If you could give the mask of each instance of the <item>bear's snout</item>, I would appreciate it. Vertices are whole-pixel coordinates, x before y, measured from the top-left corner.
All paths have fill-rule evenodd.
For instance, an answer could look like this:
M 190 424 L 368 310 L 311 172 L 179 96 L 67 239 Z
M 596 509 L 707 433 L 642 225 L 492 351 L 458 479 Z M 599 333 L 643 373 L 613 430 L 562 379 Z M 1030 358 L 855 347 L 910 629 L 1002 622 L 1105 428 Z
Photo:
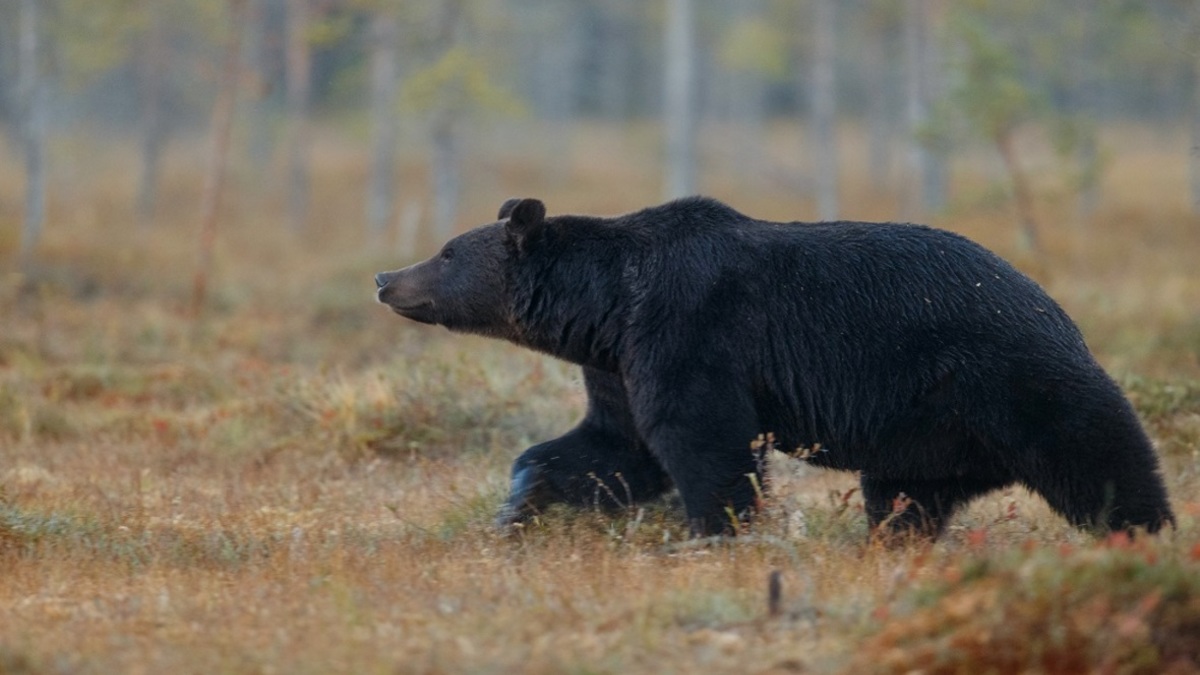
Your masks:
M 434 299 L 429 290 L 426 267 L 421 265 L 415 265 L 408 268 L 390 272 L 382 272 L 375 275 L 377 302 L 388 306 L 397 314 L 422 323 L 436 323 L 436 316 L 434 312 Z
M 377 273 L 374 277 L 376 288 L 375 296 L 377 301 L 384 304 L 391 304 L 388 296 L 395 295 L 395 284 L 398 274 L 396 271 Z

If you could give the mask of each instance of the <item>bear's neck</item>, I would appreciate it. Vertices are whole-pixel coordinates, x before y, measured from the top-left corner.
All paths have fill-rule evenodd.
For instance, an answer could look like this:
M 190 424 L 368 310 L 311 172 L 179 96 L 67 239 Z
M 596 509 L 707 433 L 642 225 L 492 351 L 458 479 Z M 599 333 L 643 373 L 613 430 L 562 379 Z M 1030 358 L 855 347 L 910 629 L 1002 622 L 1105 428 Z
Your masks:
M 543 255 L 521 264 L 512 279 L 514 336 L 511 341 L 573 363 L 612 372 L 616 371 L 624 316 L 620 269 L 607 269 L 611 264 L 595 256 L 571 255 L 569 251 L 554 254 Z

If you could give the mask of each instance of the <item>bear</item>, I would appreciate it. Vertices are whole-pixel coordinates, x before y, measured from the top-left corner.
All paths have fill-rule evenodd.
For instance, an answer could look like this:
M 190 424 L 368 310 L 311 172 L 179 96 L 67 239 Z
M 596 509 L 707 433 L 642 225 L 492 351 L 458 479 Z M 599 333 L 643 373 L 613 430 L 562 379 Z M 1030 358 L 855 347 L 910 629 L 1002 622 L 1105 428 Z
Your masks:
M 779 223 L 754 219 L 712 198 L 689 197 L 620 216 L 547 215 L 543 202 L 532 198 L 506 200 L 494 221 L 453 238 L 430 260 L 376 275 L 376 300 L 407 319 L 512 342 L 581 366 L 588 400 L 585 418 L 564 436 L 528 448 L 513 464 L 510 495 L 496 517 L 499 527 L 520 523 L 552 504 L 627 506 L 677 490 L 693 536 L 730 534 L 755 513 L 764 483 L 764 451 L 774 445 L 820 467 L 858 472 L 870 532 L 937 538 L 956 509 L 981 495 L 1016 483 L 1026 486 L 1075 526 L 1096 531 L 1156 531 L 1175 522 L 1154 449 L 1127 398 L 1092 356 L 1075 324 L 1038 284 L 990 251 L 959 234 L 922 225 L 839 221 Z

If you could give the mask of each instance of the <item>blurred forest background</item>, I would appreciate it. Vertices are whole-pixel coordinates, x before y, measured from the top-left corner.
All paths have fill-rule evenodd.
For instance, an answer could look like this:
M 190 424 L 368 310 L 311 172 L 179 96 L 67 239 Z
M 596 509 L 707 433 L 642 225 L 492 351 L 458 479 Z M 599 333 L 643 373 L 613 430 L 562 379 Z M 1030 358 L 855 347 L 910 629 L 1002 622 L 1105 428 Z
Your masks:
M 588 672 L 1200 672 L 1200 45 L 1200 1 L 1176 0 L 0 0 L 0 570 L 0 672 Z M 691 542 L 672 499 L 611 513 L 556 509 L 505 535 L 490 527 L 518 452 L 568 431 L 586 407 L 578 368 L 508 344 L 403 321 L 373 302 L 373 273 L 417 260 L 454 233 L 491 220 L 506 197 L 539 196 L 553 213 L 619 214 L 697 191 L 759 218 L 922 221 L 968 235 L 1030 272 L 1077 321 L 1092 351 L 1128 394 L 1160 453 L 1179 528 L 1155 538 L 1098 537 L 1075 530 L 1020 486 L 996 492 L 965 508 L 938 543 L 885 548 L 869 541 L 857 478 L 774 456 L 762 515 L 733 541 Z
M 1175 198 L 1200 211 L 1200 3 L 1183 0 L 964 1 L 588 0 L 9 0 L 0 5 L 0 112 L 6 189 L 0 195 L 0 252 L 6 265 L 33 258 L 40 242 L 70 216 L 57 208 L 102 178 L 123 200 L 95 226 L 103 230 L 158 227 L 190 212 L 192 228 L 219 216 L 226 200 L 268 212 L 284 238 L 331 227 L 350 231 L 373 247 L 385 242 L 402 256 L 485 217 L 475 200 L 490 205 L 501 195 L 494 174 L 518 175 L 517 188 L 554 192 L 584 172 L 610 171 L 606 187 L 566 205 L 631 211 L 650 200 L 706 191 L 753 212 L 751 195 L 782 191 L 808 202 L 790 218 L 876 217 L 918 219 L 956 205 L 1010 200 L 1024 248 L 1038 245 L 1037 193 L 1074 193 L 1082 218 L 1101 208 L 1105 171 L 1122 157 L 1104 132 L 1138 126 L 1147 142 L 1175 146 L 1191 177 Z M 333 207 L 320 185 L 332 171 L 353 174 L 353 197 Z M 859 205 L 885 196 L 894 200 L 884 213 L 864 213 Z M 178 194 L 180 176 L 208 188 L 195 195 Z M 959 185 L 972 172 L 984 182 L 970 189 Z M 637 200 L 615 198 L 637 184 Z

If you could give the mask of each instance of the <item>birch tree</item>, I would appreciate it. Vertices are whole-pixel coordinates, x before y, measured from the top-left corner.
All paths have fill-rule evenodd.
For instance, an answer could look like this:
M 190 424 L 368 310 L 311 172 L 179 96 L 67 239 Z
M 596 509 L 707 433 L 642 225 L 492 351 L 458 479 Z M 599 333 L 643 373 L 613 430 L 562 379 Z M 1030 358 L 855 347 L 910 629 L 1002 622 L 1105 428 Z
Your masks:
M 164 97 L 170 52 L 167 41 L 163 2 L 152 2 L 145 8 L 149 15 L 147 27 L 142 42 L 138 63 L 141 104 L 140 141 L 139 145 L 141 158 L 137 192 L 137 219 L 140 227 L 145 228 L 152 224 L 156 204 L 160 162 L 166 138 L 166 123 L 164 107 Z
M 252 83 L 245 101 L 248 132 L 247 147 L 248 157 L 258 171 L 263 171 L 269 160 L 273 144 L 272 139 L 270 113 L 267 99 L 277 77 L 277 72 L 273 72 L 269 56 L 272 31 L 270 12 L 276 0 L 248 0 L 247 15 L 246 55 L 245 59 L 248 77 Z
M 933 127 L 932 107 L 935 100 L 940 67 L 936 40 L 932 33 L 932 11 L 935 0 L 906 0 L 902 28 L 904 47 L 906 113 L 909 139 L 908 161 L 910 173 L 917 182 L 914 192 L 919 195 L 921 208 L 927 211 L 941 209 L 945 199 L 944 181 L 946 176 L 937 136 L 940 130 Z M 905 209 L 912 212 L 917 210 L 910 205 Z
M 956 15 L 955 34 L 962 40 L 962 57 L 958 67 L 960 71 L 957 83 L 948 96 L 949 103 L 963 118 L 970 132 L 981 137 L 991 144 L 1002 160 L 1012 191 L 1018 225 L 1018 244 L 1025 250 L 1038 251 L 1040 237 L 1030 181 L 1018 155 L 1016 140 L 1018 129 L 1043 109 L 1040 98 L 1019 78 L 1014 52 L 997 39 L 987 25 L 971 14 L 963 12 Z
M 116 69 L 126 70 L 132 75 L 133 95 L 137 104 L 135 135 L 139 158 L 133 209 L 138 226 L 143 229 L 151 225 L 154 217 L 162 158 L 171 130 L 172 75 L 175 69 L 189 70 L 190 63 L 181 56 L 181 44 L 206 44 L 222 30 L 224 0 L 107 0 L 101 3 L 93 0 L 44 0 L 37 5 L 50 17 L 43 17 L 46 33 L 53 37 L 47 42 L 54 47 L 45 59 L 51 63 L 57 80 L 68 94 L 85 91 L 88 85 L 108 76 Z M 190 74 L 205 76 L 199 67 Z
M 310 143 L 311 46 L 309 41 L 310 19 L 309 0 L 287 0 L 286 8 L 287 14 L 285 73 L 286 95 L 287 137 L 286 143 L 287 151 L 287 219 L 290 229 L 297 234 L 307 228 L 310 181 Z
M 663 121 L 666 139 L 665 196 L 670 199 L 691 195 L 696 191 L 696 163 L 695 140 L 697 120 L 695 48 L 695 24 L 693 0 L 666 0 L 665 56 L 666 60 L 664 88 Z
M 220 73 L 220 87 L 211 114 L 210 148 L 202 196 L 198 262 L 193 284 L 192 313 L 195 318 L 200 316 L 206 303 L 212 257 L 215 244 L 226 171 L 227 159 L 240 72 L 240 56 L 243 24 L 245 19 L 246 0 L 228 0 L 230 22 Z
M 432 200 L 433 234 L 438 241 L 452 237 L 457 220 L 457 210 L 461 186 L 461 119 L 474 105 L 473 97 L 479 93 L 478 86 L 486 80 L 483 68 L 460 43 L 465 13 L 464 0 L 447 0 L 435 20 L 435 44 L 444 50 L 439 61 L 427 71 L 413 78 L 410 91 L 414 97 L 424 100 L 418 105 L 431 112 L 430 174 L 433 191 Z
M 873 90 L 867 101 L 868 134 L 867 153 L 868 172 L 872 189 L 879 192 L 885 189 L 891 172 L 893 157 L 892 151 L 894 126 L 893 117 L 894 100 L 892 82 L 902 70 L 894 65 L 890 49 L 894 46 L 891 36 L 899 27 L 898 7 L 890 0 L 875 0 L 868 4 L 864 25 L 863 58 L 868 72 L 873 73 Z
M 1110 14 L 1097 11 L 1090 0 L 1074 0 L 1069 16 L 1073 19 L 1069 33 L 1072 39 L 1067 48 L 1071 52 L 1067 60 L 1071 72 L 1062 78 L 1071 82 L 1069 89 L 1073 109 L 1067 111 L 1070 127 L 1071 147 L 1066 149 L 1074 153 L 1077 164 L 1078 211 L 1086 218 L 1095 212 L 1100 198 L 1099 187 L 1102 169 L 1096 116 L 1098 112 L 1097 97 L 1104 46 L 1100 42 L 1099 22 L 1111 18 Z
M 30 268 L 40 239 L 45 217 L 46 189 L 46 169 L 47 95 L 41 56 L 42 21 L 39 16 L 39 0 L 21 0 L 19 17 L 18 72 L 18 102 L 21 107 L 20 121 L 26 182 L 25 191 L 25 209 L 19 253 L 19 264 L 24 271 Z
M 487 60 L 473 52 L 463 36 L 467 29 L 464 3 L 459 0 L 446 3 L 434 21 L 434 44 L 442 50 L 435 62 L 407 76 L 401 91 L 402 105 L 421 114 L 429 125 L 431 182 L 433 187 L 433 234 L 439 241 L 452 237 L 457 221 L 457 211 L 462 185 L 461 157 L 464 149 L 466 122 L 473 117 L 520 112 L 524 107 L 516 97 L 496 83 Z
M 738 174 L 745 177 L 754 176 L 761 166 L 765 155 L 764 141 L 766 134 L 767 110 L 767 87 L 770 82 L 783 81 L 788 74 L 786 41 L 783 31 L 768 19 L 762 0 L 740 0 L 732 6 L 733 15 L 730 28 L 723 37 L 719 54 L 719 61 L 725 76 L 722 81 L 730 120 L 733 128 L 729 136 L 731 152 Z
M 398 18 L 394 7 L 385 4 L 372 11 L 370 22 L 370 71 L 371 161 L 367 200 L 367 216 L 369 240 L 377 245 L 382 241 L 394 215 L 396 182 L 395 170 L 396 116 L 395 108 L 398 90 Z
M 812 122 L 816 165 L 814 171 L 817 194 L 818 216 L 821 220 L 834 220 L 838 217 L 839 165 L 836 131 L 837 117 L 835 71 L 836 25 L 835 0 L 814 0 L 813 9 L 814 44 L 811 77 Z
M 1200 3 L 1193 3 L 1190 8 L 1190 28 L 1189 53 L 1191 64 L 1192 94 L 1190 116 L 1189 187 L 1191 208 L 1194 213 L 1200 214 Z
M 582 82 L 584 46 L 589 16 L 574 4 L 566 3 L 547 4 L 538 0 L 523 0 L 515 4 L 516 21 L 521 26 L 520 41 L 521 62 L 518 68 L 525 76 L 530 108 L 538 119 L 538 134 L 544 179 L 554 185 L 560 185 L 569 178 L 572 167 L 572 128 L 580 97 L 592 90 Z M 557 36 L 552 40 L 541 39 L 546 35 Z M 626 96 L 631 87 L 625 81 Z

